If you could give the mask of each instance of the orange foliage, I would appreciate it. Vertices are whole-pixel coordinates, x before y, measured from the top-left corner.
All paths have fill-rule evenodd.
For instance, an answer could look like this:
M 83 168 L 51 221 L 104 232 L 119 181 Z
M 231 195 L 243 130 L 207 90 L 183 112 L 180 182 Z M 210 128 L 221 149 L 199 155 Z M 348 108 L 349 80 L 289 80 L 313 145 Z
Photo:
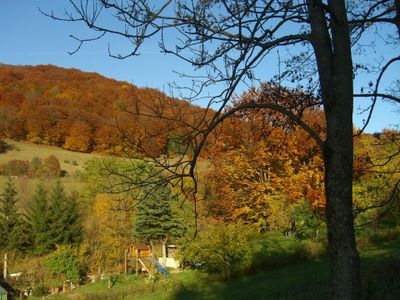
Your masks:
M 57 177 L 59 176 L 61 171 L 60 164 L 59 160 L 53 155 L 51 155 L 44 160 L 44 165 L 47 167 L 48 171 L 52 177 Z
M 88 123 L 78 121 L 71 127 L 70 133 L 67 137 L 65 142 L 64 147 L 69 150 L 84 152 L 90 152 L 92 145 L 92 129 Z
M 260 223 L 260 219 L 266 219 L 269 213 L 269 200 L 277 196 L 283 196 L 281 201 L 288 201 L 292 203 L 298 203 L 304 200 L 309 202 L 315 208 L 325 207 L 323 164 L 322 154 L 318 145 L 305 131 L 285 117 L 273 111 L 266 109 L 251 109 L 237 114 L 235 118 L 224 123 L 215 144 L 210 147 L 210 157 L 213 166 L 209 176 L 213 183 L 217 196 L 214 212 L 230 220 L 240 220 L 250 223 Z M 317 131 L 323 132 L 323 113 L 316 107 L 302 110 L 302 119 L 306 121 Z M 253 93 L 248 93 L 235 104 L 239 105 L 247 101 Z M 264 97 L 263 101 L 271 100 Z M 291 97 L 297 97 L 296 93 Z
M 52 144 L 76 151 L 88 152 L 93 150 L 120 153 L 130 148 L 143 154 L 155 156 L 165 153 L 169 132 L 177 128 L 171 128 L 166 120 L 169 117 L 176 117 L 176 113 L 183 111 L 184 103 L 166 96 L 158 90 L 147 88 L 139 88 L 127 83 L 105 78 L 95 73 L 87 73 L 74 69 L 66 69 L 48 65 L 34 66 L 13 66 L 0 64 L 0 128 L 6 137 L 18 139 L 26 139 L 36 143 Z M 185 110 L 189 116 L 194 107 L 186 104 Z

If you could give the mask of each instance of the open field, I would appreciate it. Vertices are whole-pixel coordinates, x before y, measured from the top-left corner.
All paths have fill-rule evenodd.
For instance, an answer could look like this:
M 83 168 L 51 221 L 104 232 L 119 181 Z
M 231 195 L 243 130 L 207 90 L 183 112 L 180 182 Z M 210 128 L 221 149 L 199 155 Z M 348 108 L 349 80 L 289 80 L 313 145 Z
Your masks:
M 107 281 L 102 281 L 92 284 L 85 285 L 75 290 L 69 294 L 50 297 L 50 299 L 124 299 L 153 300 L 208 299 L 212 300 L 237 299 L 329 299 L 329 262 L 325 259 L 296 263 L 283 267 L 256 273 L 226 281 L 221 281 L 196 271 L 185 271 L 174 273 L 167 277 L 161 277 L 155 281 L 149 281 L 135 275 L 121 275 L 115 280 L 112 289 L 107 289 Z M 400 266 L 400 239 L 361 251 L 363 275 L 363 299 L 400 299 L 400 274 L 397 270 Z
M 7 144 L 12 148 L 5 153 L 0 154 L 0 164 L 4 164 L 13 159 L 20 160 L 26 160 L 31 161 L 33 157 L 38 157 L 43 160 L 50 155 L 54 155 L 60 161 L 61 169 L 66 171 L 70 175 L 74 175 L 76 171 L 81 170 L 85 162 L 89 160 L 99 156 L 100 155 L 94 154 L 84 153 L 68 151 L 58 147 L 46 145 L 40 145 L 28 142 L 17 141 L 11 140 L 6 140 Z
M 33 157 L 38 157 L 43 160 L 48 156 L 53 155 L 58 158 L 62 170 L 66 170 L 67 174 L 65 177 L 59 178 L 67 191 L 75 190 L 79 192 L 82 187 L 83 183 L 75 176 L 77 171 L 82 170 L 85 163 L 89 160 L 100 156 L 97 154 L 91 154 L 68 151 L 58 147 L 45 145 L 40 145 L 26 142 L 10 140 L 6 140 L 11 149 L 6 152 L 0 154 L 0 164 L 5 164 L 11 160 L 26 160 L 31 161 Z M 35 190 L 37 185 L 42 180 L 35 178 L 34 179 L 23 177 L 21 177 L 14 180 L 18 196 L 20 207 L 25 207 Z M 2 191 L 7 181 L 7 177 L 3 176 L 0 176 L 0 191 Z M 46 179 L 45 184 L 50 185 L 57 179 Z

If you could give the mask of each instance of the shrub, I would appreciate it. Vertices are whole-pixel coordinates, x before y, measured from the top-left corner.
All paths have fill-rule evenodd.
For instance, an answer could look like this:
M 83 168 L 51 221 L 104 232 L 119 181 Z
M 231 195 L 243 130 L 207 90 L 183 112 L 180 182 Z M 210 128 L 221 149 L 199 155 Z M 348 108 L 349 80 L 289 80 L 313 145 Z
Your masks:
M 300 238 L 318 238 L 320 226 L 325 222 L 324 218 L 320 215 L 318 211 L 312 208 L 309 202 L 304 201 L 298 204 L 294 209 L 292 215 L 293 220 L 295 221 L 297 233 Z
M 285 237 L 281 232 L 275 232 L 273 233 L 269 233 L 255 237 L 252 247 L 252 253 L 253 259 L 251 269 L 254 270 L 266 270 L 278 268 L 300 261 L 304 261 L 305 257 L 301 241 L 293 237 Z
M 46 258 L 44 265 L 52 272 L 57 275 L 61 276 L 63 280 L 70 280 L 76 283 L 79 283 L 80 273 L 81 275 L 82 265 L 81 260 L 78 253 L 78 250 L 73 248 L 69 246 L 59 246 L 51 255 Z
M 7 143 L 2 140 L 0 140 L 0 153 L 2 153 L 6 152 L 7 148 Z
M 251 257 L 251 248 L 249 244 L 253 235 L 253 231 L 248 227 L 238 224 L 231 224 L 227 225 L 221 225 L 207 226 L 199 235 L 196 240 L 182 246 L 179 251 L 180 260 L 184 265 L 188 265 L 198 267 L 208 273 L 221 275 L 224 278 L 228 278 L 244 269 L 250 265 Z
M 36 287 L 33 290 L 33 296 L 38 297 L 43 297 L 47 295 L 48 293 L 48 288 L 46 286 L 40 285 Z
M 357 238 L 357 243 L 358 247 L 363 248 L 369 247 L 375 245 L 381 245 L 382 243 L 394 240 L 400 237 L 400 226 L 386 227 L 380 227 L 374 226 L 372 227 L 365 228 Z
M 45 159 L 44 164 L 46 170 L 48 174 L 48 176 L 53 177 L 58 177 L 60 174 L 61 169 L 59 160 L 53 155 L 51 155 Z
M 76 160 L 72 160 L 71 163 L 73 166 L 78 166 L 78 162 Z
M 42 159 L 38 157 L 33 157 L 30 163 L 29 164 L 29 177 L 33 178 L 37 177 L 41 177 L 43 173 L 43 166 Z
M 29 161 L 23 160 L 17 160 L 13 159 L 15 160 L 9 160 L 7 164 L 2 166 L 2 175 L 11 176 L 19 176 L 28 175 L 29 167 Z
M 369 238 L 372 243 L 378 245 L 384 242 L 385 242 L 397 239 L 400 235 L 400 228 L 398 225 L 397 227 L 391 228 L 383 228 L 376 231 L 371 234 Z
M 301 242 L 301 250 L 302 254 L 305 259 L 310 260 L 318 258 L 326 254 L 327 252 L 327 244 L 318 241 L 312 240 L 305 240 Z

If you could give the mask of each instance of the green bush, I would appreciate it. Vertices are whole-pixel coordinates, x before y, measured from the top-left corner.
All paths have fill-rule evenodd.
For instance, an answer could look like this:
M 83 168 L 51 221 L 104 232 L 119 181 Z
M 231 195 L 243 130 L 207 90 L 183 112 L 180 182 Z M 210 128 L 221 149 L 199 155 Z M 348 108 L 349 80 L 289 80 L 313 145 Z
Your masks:
M 359 236 L 357 238 L 357 243 L 358 247 L 363 248 L 369 247 L 375 245 L 381 245 L 382 243 L 394 240 L 400 237 L 400 226 L 388 227 L 371 226 L 373 227 L 366 228 L 361 232 L 359 232 Z
M 324 217 L 322 217 L 318 211 L 311 207 L 310 202 L 304 201 L 296 206 L 293 210 L 292 217 L 295 222 L 296 226 L 297 236 L 301 238 L 318 238 L 319 234 L 319 230 L 322 229 L 325 222 Z
M 267 270 L 279 268 L 294 263 L 307 260 L 311 260 L 322 256 L 326 254 L 327 245 L 325 241 L 319 241 L 314 239 L 302 240 L 292 237 L 285 237 L 282 233 L 278 232 L 259 234 L 249 226 L 237 225 L 209 225 L 203 230 L 195 240 L 182 245 L 179 251 L 179 256 L 181 263 L 185 266 L 196 267 L 210 274 L 217 274 L 224 278 L 228 278 L 234 276 L 252 272 L 259 270 Z
M 305 240 L 301 242 L 301 246 L 300 248 L 305 259 L 310 260 L 318 258 L 325 255 L 327 252 L 327 244 L 319 241 L 313 240 Z
M 40 285 L 36 287 L 35 287 L 32 292 L 33 296 L 38 297 L 42 297 L 47 295 L 48 293 L 48 288 L 46 286 Z
M 76 283 L 79 283 L 80 273 L 81 275 L 82 265 L 81 260 L 79 256 L 78 249 L 75 249 L 70 246 L 58 246 L 56 250 L 49 256 L 48 256 L 44 262 L 44 265 L 52 272 L 56 275 L 60 275 L 63 280 L 70 280 Z
M 371 234 L 369 238 L 373 244 L 380 244 L 383 242 L 391 241 L 392 240 L 397 239 L 400 235 L 400 227 L 398 226 L 399 227 L 389 228 L 383 228 L 378 230 Z
M 252 246 L 252 263 L 251 270 L 266 270 L 278 268 L 300 261 L 305 260 L 304 251 L 300 240 L 292 237 L 285 237 L 281 232 L 276 232 L 272 233 L 267 233 L 263 235 L 256 236 Z
M 250 228 L 239 224 L 224 224 L 222 225 L 207 226 L 198 236 L 195 240 L 185 244 L 180 249 L 179 254 L 180 260 L 183 265 L 197 267 L 211 274 L 217 274 L 224 278 L 228 278 L 239 272 L 251 263 L 251 248 L 248 244 L 252 241 L 253 232 Z

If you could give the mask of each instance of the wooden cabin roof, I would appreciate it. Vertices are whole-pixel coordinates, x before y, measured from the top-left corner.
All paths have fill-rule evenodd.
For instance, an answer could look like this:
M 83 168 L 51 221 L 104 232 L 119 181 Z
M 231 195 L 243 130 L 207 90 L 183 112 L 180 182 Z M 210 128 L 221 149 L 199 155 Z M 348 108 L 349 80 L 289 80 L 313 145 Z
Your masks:
M 132 247 L 138 250 L 150 250 L 150 247 L 147 245 L 143 243 L 137 243 L 135 244 L 131 244 L 131 248 Z

